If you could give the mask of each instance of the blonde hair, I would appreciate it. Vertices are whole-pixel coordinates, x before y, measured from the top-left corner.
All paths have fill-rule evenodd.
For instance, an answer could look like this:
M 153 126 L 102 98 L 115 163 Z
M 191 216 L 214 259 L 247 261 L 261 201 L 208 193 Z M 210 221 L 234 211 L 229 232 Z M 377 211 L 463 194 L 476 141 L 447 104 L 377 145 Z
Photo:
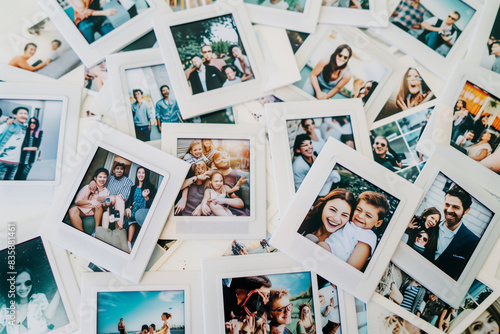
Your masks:
M 203 146 L 201 141 L 199 140 L 193 140 L 186 151 L 182 158 L 183 159 L 188 153 L 191 154 L 192 154 L 191 151 L 195 145 L 200 145 L 202 148 L 203 151 Z
M 225 178 L 223 174 L 218 170 L 213 170 L 212 174 L 209 179 L 205 182 L 205 188 L 209 188 L 213 189 L 212 185 L 212 181 L 215 175 L 221 175 L 223 182 L 223 187 L 225 183 Z M 224 187 L 223 190 L 225 190 Z

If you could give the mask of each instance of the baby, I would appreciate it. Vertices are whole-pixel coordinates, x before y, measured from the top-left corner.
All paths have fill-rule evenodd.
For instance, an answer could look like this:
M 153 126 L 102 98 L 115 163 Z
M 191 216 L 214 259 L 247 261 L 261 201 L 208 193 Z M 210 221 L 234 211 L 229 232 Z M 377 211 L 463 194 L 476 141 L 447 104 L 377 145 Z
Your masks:
M 373 191 L 365 191 L 359 195 L 358 202 L 353 214 L 352 221 L 347 222 L 345 226 L 331 234 L 324 242 L 320 242 L 317 244 L 328 250 L 338 257 L 361 271 L 368 258 L 372 255 L 377 243 L 377 235 L 371 230 L 375 227 L 378 227 L 382 225 L 384 218 L 389 209 L 389 203 L 384 195 Z

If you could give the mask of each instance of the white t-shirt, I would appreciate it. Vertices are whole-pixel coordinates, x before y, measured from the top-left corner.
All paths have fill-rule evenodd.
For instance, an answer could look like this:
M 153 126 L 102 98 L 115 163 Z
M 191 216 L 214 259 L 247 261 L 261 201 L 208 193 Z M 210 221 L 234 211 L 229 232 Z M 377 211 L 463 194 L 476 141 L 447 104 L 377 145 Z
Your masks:
M 249 61 L 247 56 L 245 55 L 243 55 L 245 67 L 245 73 L 243 74 L 250 75 L 251 73 L 251 69 Z M 242 74 L 243 73 L 243 69 L 241 65 L 241 63 L 239 59 L 235 59 L 234 64 L 239 70 Z
M 325 241 L 329 246 L 332 253 L 344 261 L 348 260 L 358 242 L 362 242 L 368 244 L 371 249 L 371 254 L 373 254 L 377 242 L 377 238 L 374 232 L 371 230 L 358 227 L 349 220 L 344 227 L 331 234 Z
M 231 81 L 230 80 L 226 80 L 223 85 L 223 87 L 226 87 L 234 85 L 242 82 L 240 77 L 235 77 L 235 79 Z
M 204 92 L 208 91 L 207 90 L 206 79 L 206 69 L 204 66 L 200 66 L 202 67 L 196 71 L 198 71 L 199 78 Z
M 443 21 L 440 27 L 446 28 L 445 29 L 445 33 L 443 34 L 448 36 L 451 35 L 451 38 L 449 42 L 450 44 L 454 44 L 456 40 L 457 36 L 457 31 L 455 30 L 452 35 L 452 32 L 451 34 L 452 28 L 452 26 L 450 26 L 446 25 L 444 21 Z M 424 21 L 425 22 L 432 26 L 436 25 L 438 21 L 438 18 L 436 17 L 432 17 Z
M 313 146 L 313 150 L 318 154 L 319 154 L 325 144 L 325 141 L 322 136 L 321 131 L 317 128 L 313 130 L 315 131 L 314 132 L 318 138 L 318 140 L 317 141 L 311 140 Z
M 271 0 L 266 0 L 260 5 L 277 9 L 287 10 L 288 8 L 288 4 L 284 1 L 286 0 L 282 0 L 275 4 L 273 4 L 269 1 Z

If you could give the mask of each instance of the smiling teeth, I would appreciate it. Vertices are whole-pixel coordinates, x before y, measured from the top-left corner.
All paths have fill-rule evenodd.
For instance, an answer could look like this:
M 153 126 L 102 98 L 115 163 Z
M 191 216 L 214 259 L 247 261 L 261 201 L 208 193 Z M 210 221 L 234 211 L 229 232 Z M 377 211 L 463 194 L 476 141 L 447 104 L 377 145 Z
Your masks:
M 337 226 L 340 225 L 334 222 L 330 219 L 327 219 L 327 220 L 329 224 L 335 226 Z

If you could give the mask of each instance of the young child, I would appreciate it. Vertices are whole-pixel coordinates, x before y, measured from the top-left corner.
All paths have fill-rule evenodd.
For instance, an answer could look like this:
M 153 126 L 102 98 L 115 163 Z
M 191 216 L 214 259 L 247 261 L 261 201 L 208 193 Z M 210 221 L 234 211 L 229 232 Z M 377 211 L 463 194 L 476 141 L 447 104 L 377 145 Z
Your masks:
M 384 195 L 371 191 L 365 191 L 359 195 L 357 205 L 354 211 L 352 221 L 347 222 L 345 226 L 331 234 L 324 242 L 317 243 L 321 246 L 359 270 L 363 268 L 368 258 L 372 255 L 377 243 L 377 237 L 372 230 L 373 227 L 378 227 L 382 225 L 384 218 L 389 208 L 389 203 Z
M 202 143 L 198 140 L 193 140 L 190 145 L 186 152 L 182 158 L 185 161 L 193 165 L 200 161 L 204 161 L 204 162 L 208 163 L 208 159 L 203 155 Z
M 240 186 L 248 180 L 241 177 L 232 189 L 228 186 L 224 184 L 224 178 L 223 174 L 219 171 L 215 170 L 210 178 L 207 182 L 205 193 L 202 202 L 202 212 L 206 215 L 210 214 L 209 210 L 216 216 L 229 216 L 233 215 L 229 209 L 225 206 L 218 203 L 215 199 L 224 199 L 227 195 L 231 194 L 240 189 Z

